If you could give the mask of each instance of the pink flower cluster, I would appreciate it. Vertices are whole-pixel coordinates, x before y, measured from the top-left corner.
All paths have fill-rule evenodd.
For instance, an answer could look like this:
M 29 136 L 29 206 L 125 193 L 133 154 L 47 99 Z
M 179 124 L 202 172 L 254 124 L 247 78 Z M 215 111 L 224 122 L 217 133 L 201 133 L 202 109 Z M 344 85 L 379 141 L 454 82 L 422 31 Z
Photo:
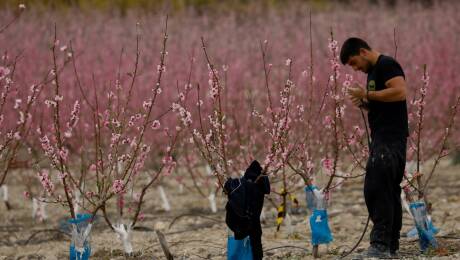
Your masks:
M 353 81 L 353 76 L 349 74 L 346 74 L 345 77 L 345 81 L 343 83 L 344 89 L 343 87 L 343 92 L 345 93 L 347 89 L 351 86 L 351 82 Z
M 68 175 L 68 173 L 64 172 L 59 172 L 58 175 L 58 177 L 61 181 L 65 179 Z
M 151 126 L 151 128 L 154 130 L 158 130 L 160 128 L 161 124 L 159 120 L 154 120 Z
M 48 156 L 51 161 L 53 166 L 57 168 L 57 165 L 59 165 L 59 161 L 55 151 L 57 151 L 56 150 L 51 143 L 47 135 L 46 135 L 39 139 L 41 144 L 41 146 L 44 151 L 46 156 Z
M 218 98 L 219 92 L 219 87 L 220 87 L 218 83 L 218 71 L 215 69 L 211 69 L 211 65 L 208 64 L 208 71 L 209 78 L 208 83 L 210 87 L 210 94 L 211 98 L 216 99 Z
M 10 74 L 10 70 L 9 68 L 0 66 L 0 80 L 4 79 L 6 77 Z
M 176 163 L 173 158 L 172 156 L 168 155 L 162 159 L 162 163 L 163 163 L 166 169 L 165 176 L 169 176 L 172 172 L 175 167 L 176 167 Z
M 112 187 L 112 191 L 116 194 L 118 194 L 123 193 L 124 189 L 124 184 L 123 180 L 121 180 L 117 179 L 113 181 Z
M 411 104 L 417 107 L 416 115 L 419 120 L 419 123 L 420 125 L 423 120 L 422 115 L 424 108 L 426 104 L 425 98 L 427 93 L 427 88 L 429 84 L 429 77 L 426 71 L 422 77 L 422 86 L 420 90 L 420 98 L 413 101 L 411 101 Z
M 72 132 L 74 128 L 77 124 L 79 120 L 80 106 L 80 104 L 78 100 L 74 103 L 73 107 L 69 121 L 67 123 L 67 130 L 65 133 L 65 137 L 69 138 L 70 137 L 72 136 Z
M 49 175 L 48 171 L 44 170 L 37 174 L 40 181 L 45 191 L 50 195 L 52 195 L 54 191 L 54 185 L 49 176 Z
M 173 102 L 172 107 L 173 112 L 178 112 L 179 115 L 182 122 L 185 127 L 190 126 L 192 122 L 191 115 L 192 114 L 179 104 L 178 103 L 174 103 Z
M 143 107 L 145 110 L 149 110 L 149 109 L 152 105 L 152 99 L 147 100 L 149 101 L 144 101 L 143 103 Z
M 323 124 L 325 125 L 326 129 L 331 129 L 334 123 L 334 122 L 331 117 L 332 116 L 326 115 L 323 120 Z
M 137 157 L 137 161 L 134 166 L 133 171 L 135 174 L 139 172 L 142 168 L 144 165 L 145 161 L 147 158 L 148 154 L 150 151 L 150 146 L 144 144 L 141 148 L 141 152 L 138 158 Z
M 326 172 L 325 172 L 329 177 L 332 173 L 333 167 L 333 160 L 329 158 L 324 158 L 321 160 L 322 164 L 322 165 Z

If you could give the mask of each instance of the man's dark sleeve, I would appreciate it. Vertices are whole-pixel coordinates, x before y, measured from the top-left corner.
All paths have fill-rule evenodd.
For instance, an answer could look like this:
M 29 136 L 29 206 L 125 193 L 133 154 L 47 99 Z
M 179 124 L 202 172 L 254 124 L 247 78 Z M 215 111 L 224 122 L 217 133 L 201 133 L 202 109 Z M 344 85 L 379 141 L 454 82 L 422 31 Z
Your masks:
M 384 83 L 393 78 L 399 76 L 403 76 L 401 77 L 405 78 L 405 75 L 402 68 L 398 62 L 392 59 L 387 59 L 389 60 L 385 60 L 382 62 L 381 71 L 382 78 Z
M 259 184 L 259 186 L 261 190 L 264 194 L 270 194 L 270 184 L 268 176 L 263 176 L 260 181 Z
M 225 183 L 223 188 L 224 192 L 228 195 L 232 190 L 231 189 L 231 183 L 232 179 L 228 178 L 230 179 L 227 179 Z

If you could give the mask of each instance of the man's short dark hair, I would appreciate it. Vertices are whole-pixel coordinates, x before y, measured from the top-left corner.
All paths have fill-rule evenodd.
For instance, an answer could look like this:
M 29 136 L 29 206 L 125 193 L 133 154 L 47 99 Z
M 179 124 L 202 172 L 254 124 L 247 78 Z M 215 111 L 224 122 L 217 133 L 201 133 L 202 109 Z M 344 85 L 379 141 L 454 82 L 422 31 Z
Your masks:
M 343 44 L 341 49 L 340 56 L 341 63 L 345 65 L 348 61 L 351 56 L 354 56 L 359 55 L 360 49 L 363 48 L 367 50 L 371 50 L 371 49 L 367 42 L 359 38 L 353 37 L 352 38 L 348 38 Z

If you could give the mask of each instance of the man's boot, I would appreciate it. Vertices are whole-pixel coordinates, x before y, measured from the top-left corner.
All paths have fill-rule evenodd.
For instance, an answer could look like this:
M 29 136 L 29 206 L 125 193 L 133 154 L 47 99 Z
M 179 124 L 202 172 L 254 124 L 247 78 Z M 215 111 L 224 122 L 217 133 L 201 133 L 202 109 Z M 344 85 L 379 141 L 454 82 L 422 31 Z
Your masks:
M 359 256 L 352 257 L 352 259 L 359 259 L 372 258 L 387 259 L 392 258 L 390 252 L 389 247 L 385 246 L 387 245 L 376 243 L 372 243 L 366 251 L 358 255 Z

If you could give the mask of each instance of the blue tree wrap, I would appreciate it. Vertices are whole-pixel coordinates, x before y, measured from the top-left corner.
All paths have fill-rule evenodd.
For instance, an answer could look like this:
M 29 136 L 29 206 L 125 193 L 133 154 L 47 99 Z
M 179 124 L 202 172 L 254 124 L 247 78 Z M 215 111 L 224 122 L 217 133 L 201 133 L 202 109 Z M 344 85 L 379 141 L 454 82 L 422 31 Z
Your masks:
M 325 244 L 330 243 L 333 239 L 328 223 L 328 219 L 327 210 L 323 209 L 315 209 L 314 208 L 313 213 L 310 217 L 311 237 L 311 241 L 313 245 Z
M 251 260 L 253 259 L 249 236 L 241 240 L 237 240 L 232 236 L 228 236 L 227 249 L 227 259 L 230 260 Z
M 91 253 L 91 249 L 90 245 L 88 241 L 85 241 L 84 246 L 84 251 L 80 252 L 75 249 L 75 245 L 71 241 L 70 248 L 70 255 L 69 253 L 70 260 L 88 260 L 90 257 Z M 80 231 L 88 225 L 91 218 L 91 214 L 77 214 L 76 219 L 71 219 L 67 221 L 70 225 L 75 224 Z
M 315 207 L 315 197 L 313 191 L 314 190 L 318 188 L 314 185 L 309 185 L 304 188 L 306 195 L 307 208 L 312 212 Z
M 439 232 L 439 228 L 435 227 L 431 219 L 427 219 L 427 224 L 428 230 L 434 234 L 437 234 Z M 413 237 L 418 236 L 418 231 L 416 227 L 415 227 L 406 233 L 408 237 Z
M 417 231 L 418 231 L 419 241 L 419 245 L 422 252 L 425 252 L 429 247 L 436 248 L 439 246 L 438 245 L 435 237 L 434 228 L 431 223 L 431 228 L 427 217 L 426 206 L 424 202 L 417 201 L 419 202 L 414 202 L 410 203 L 409 207 L 414 218 Z

